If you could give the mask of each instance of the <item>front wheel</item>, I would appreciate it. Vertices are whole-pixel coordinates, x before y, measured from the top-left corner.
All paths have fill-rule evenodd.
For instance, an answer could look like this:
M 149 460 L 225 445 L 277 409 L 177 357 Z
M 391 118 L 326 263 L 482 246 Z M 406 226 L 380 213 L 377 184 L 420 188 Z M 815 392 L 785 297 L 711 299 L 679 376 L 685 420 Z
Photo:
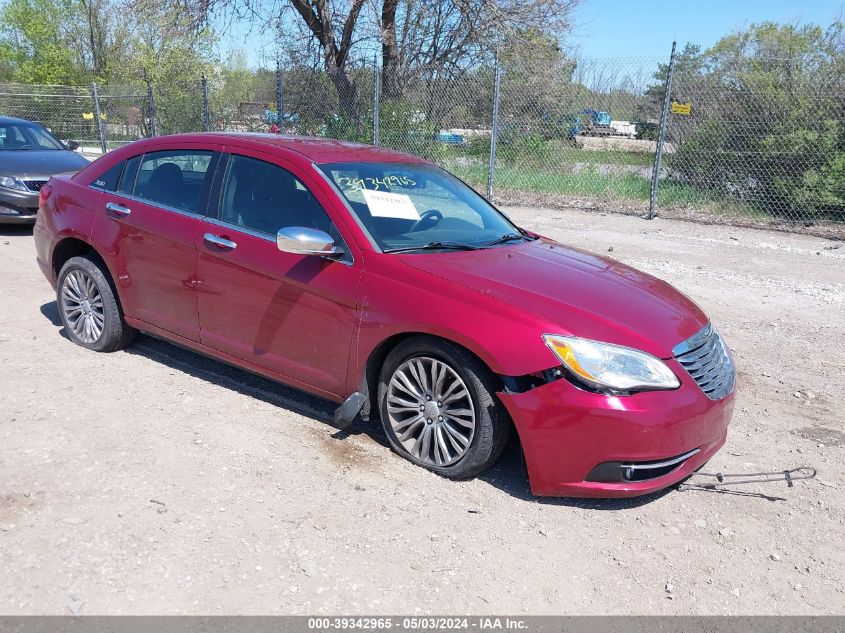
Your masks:
M 66 262 L 60 272 L 57 287 L 57 300 L 60 316 L 69 338 L 76 344 L 95 351 L 112 352 L 126 347 L 133 339 L 136 331 L 126 324 L 115 292 L 106 275 L 97 262 L 85 257 L 73 257 Z
M 495 396 L 496 384 L 494 375 L 473 355 L 464 349 L 444 341 L 428 337 L 415 337 L 402 343 L 388 355 L 381 372 L 378 394 L 382 424 L 392 448 L 407 459 L 439 474 L 454 479 L 470 478 L 490 467 L 498 458 L 507 440 L 510 424 L 503 406 Z

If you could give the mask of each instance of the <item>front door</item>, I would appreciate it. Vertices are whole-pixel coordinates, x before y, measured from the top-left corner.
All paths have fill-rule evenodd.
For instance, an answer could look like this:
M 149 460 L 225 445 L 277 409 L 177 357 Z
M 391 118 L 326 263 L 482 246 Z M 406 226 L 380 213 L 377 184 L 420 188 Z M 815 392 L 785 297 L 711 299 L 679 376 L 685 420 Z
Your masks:
M 314 195 L 302 175 L 298 176 L 281 159 L 242 149 L 242 154 L 231 154 L 225 166 L 221 165 L 222 180 L 217 218 L 205 218 L 198 233 L 198 300 L 202 344 L 285 376 L 287 381 L 332 396 L 343 397 L 351 347 L 357 321 L 357 291 L 362 272 L 361 260 L 355 261 L 347 243 L 324 208 L 327 201 Z M 280 252 L 276 245 L 276 231 L 289 225 L 316 228 L 329 232 L 347 254 L 338 260 Z

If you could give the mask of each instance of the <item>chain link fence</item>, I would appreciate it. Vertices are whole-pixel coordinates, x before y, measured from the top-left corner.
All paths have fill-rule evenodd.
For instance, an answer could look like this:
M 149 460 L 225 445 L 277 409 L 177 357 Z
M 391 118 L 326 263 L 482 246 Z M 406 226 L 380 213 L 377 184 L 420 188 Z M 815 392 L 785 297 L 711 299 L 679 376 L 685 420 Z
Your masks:
M 684 204 L 697 216 L 703 210 L 715 218 L 740 219 L 798 225 L 845 222 L 845 71 L 843 64 L 808 52 L 791 58 L 769 57 L 754 60 L 732 59 L 714 65 L 705 72 L 676 69 L 672 74 L 669 108 L 666 118 L 666 147 L 671 149 L 660 172 L 660 188 L 666 206 Z
M 98 86 L 94 84 L 84 87 L 0 83 L 0 115 L 32 120 L 46 127 L 61 139 L 78 141 L 84 153 L 99 154 L 118 146 L 150 135 L 152 131 L 147 89 L 143 86 Z
M 99 136 L 95 114 L 95 105 L 91 87 L 80 87 L 0 83 L 0 114 L 34 121 L 48 128 L 57 136 L 65 140 L 77 140 L 82 145 L 99 146 Z
M 384 72 L 370 67 L 350 70 L 344 82 L 317 70 L 303 68 L 251 71 L 222 69 L 188 84 L 78 87 L 0 84 L 0 114 L 36 120 L 64 139 L 77 141 L 93 155 L 144 136 L 194 131 L 280 132 L 370 143 L 418 155 L 453 172 L 489 198 L 501 203 L 580 208 L 639 215 L 669 217 L 841 235 L 845 226 L 845 80 L 844 64 L 805 52 L 800 59 L 728 60 L 695 67 L 685 60 L 676 65 L 674 49 L 671 58 L 581 60 L 547 64 L 521 59 L 459 72 Z
M 512 202 L 541 203 L 602 209 L 643 214 L 647 211 L 656 144 L 653 140 L 639 138 L 637 123 L 648 75 L 644 69 L 656 67 L 657 59 L 589 60 L 559 68 L 548 68 L 538 74 L 533 66 L 511 63 L 500 69 L 499 120 L 493 176 L 495 197 Z

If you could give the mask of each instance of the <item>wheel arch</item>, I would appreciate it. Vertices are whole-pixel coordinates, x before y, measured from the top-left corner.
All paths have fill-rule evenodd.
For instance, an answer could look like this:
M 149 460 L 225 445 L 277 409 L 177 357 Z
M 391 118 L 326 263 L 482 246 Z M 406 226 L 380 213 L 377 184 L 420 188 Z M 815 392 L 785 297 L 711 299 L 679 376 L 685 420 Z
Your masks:
M 412 338 L 421 337 L 432 339 L 450 344 L 470 354 L 489 371 L 496 381 L 498 387 L 493 395 L 498 402 L 511 433 L 517 438 L 517 447 L 524 469 L 526 460 L 519 429 L 512 418 L 507 407 L 498 394 L 508 390 L 508 381 L 513 380 L 495 371 L 485 359 L 474 350 L 458 341 L 448 337 L 423 331 L 407 331 L 390 335 L 373 348 L 368 357 L 363 370 L 362 383 L 360 387 L 366 398 L 365 404 L 361 412 L 364 419 L 373 420 L 373 409 L 376 416 L 380 415 L 379 407 L 377 401 L 379 374 L 387 357 L 394 349 L 405 341 Z
M 65 237 L 55 244 L 51 257 L 51 264 L 54 274 L 58 277 L 64 264 L 71 258 L 79 256 L 89 256 L 94 255 L 100 262 L 104 262 L 102 257 L 91 244 L 77 237 Z
M 51 257 L 51 264 L 57 281 L 63 265 L 73 257 L 86 256 L 92 259 L 100 266 L 109 282 L 122 309 L 122 302 L 120 294 L 120 290 L 117 286 L 115 279 L 106 260 L 95 247 L 88 242 L 75 236 L 69 236 L 63 238 L 55 244 Z
M 458 341 L 447 337 L 423 331 L 407 331 L 390 335 L 375 346 L 369 354 L 363 368 L 360 387 L 366 397 L 366 402 L 364 406 L 364 410 L 367 416 L 372 415 L 373 406 L 378 390 L 378 382 L 381 369 L 388 355 L 399 345 L 410 338 L 423 337 L 441 341 L 460 348 L 475 357 L 501 383 L 502 388 L 504 388 L 504 378 L 491 368 L 488 362 L 475 351 Z

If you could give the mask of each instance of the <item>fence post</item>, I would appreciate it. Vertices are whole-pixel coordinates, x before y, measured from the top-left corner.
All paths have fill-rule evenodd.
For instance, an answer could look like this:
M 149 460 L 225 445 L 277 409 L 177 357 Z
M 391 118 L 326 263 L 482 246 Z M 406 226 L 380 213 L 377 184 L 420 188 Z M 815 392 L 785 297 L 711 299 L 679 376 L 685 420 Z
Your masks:
M 374 68 L 373 72 L 374 76 L 373 117 L 373 146 L 380 146 L 380 105 L 381 83 L 381 78 L 378 63 L 374 57 Z
M 278 118 L 277 125 L 282 133 L 286 132 L 285 128 L 283 110 L 283 92 L 284 88 L 282 71 L 280 62 L 277 59 L 276 78 L 276 103 Z
M 656 200 L 659 184 L 659 180 L 664 146 L 665 134 L 671 95 L 676 46 L 676 42 L 673 41 L 668 70 L 667 75 L 666 87 L 662 109 L 652 177 L 649 208 L 648 214 L 645 219 L 651 220 L 655 217 L 656 211 Z
M 493 189 L 497 139 L 499 128 L 499 105 L 501 74 L 501 70 L 497 53 L 495 61 L 494 92 L 493 93 L 493 113 L 488 171 L 486 197 L 491 203 L 493 199 Z
M 103 154 L 107 153 L 106 143 L 102 118 L 98 91 L 96 83 L 92 83 L 92 93 L 95 109 L 94 113 L 97 121 L 98 133 L 101 149 Z
M 209 133 L 210 130 L 210 116 L 209 105 L 208 82 L 206 76 L 203 74 L 201 78 L 203 97 L 203 118 L 204 130 Z
M 149 129 L 151 138 L 157 136 L 156 121 L 156 117 L 154 101 L 152 84 L 147 81 L 147 95 L 150 125 Z

